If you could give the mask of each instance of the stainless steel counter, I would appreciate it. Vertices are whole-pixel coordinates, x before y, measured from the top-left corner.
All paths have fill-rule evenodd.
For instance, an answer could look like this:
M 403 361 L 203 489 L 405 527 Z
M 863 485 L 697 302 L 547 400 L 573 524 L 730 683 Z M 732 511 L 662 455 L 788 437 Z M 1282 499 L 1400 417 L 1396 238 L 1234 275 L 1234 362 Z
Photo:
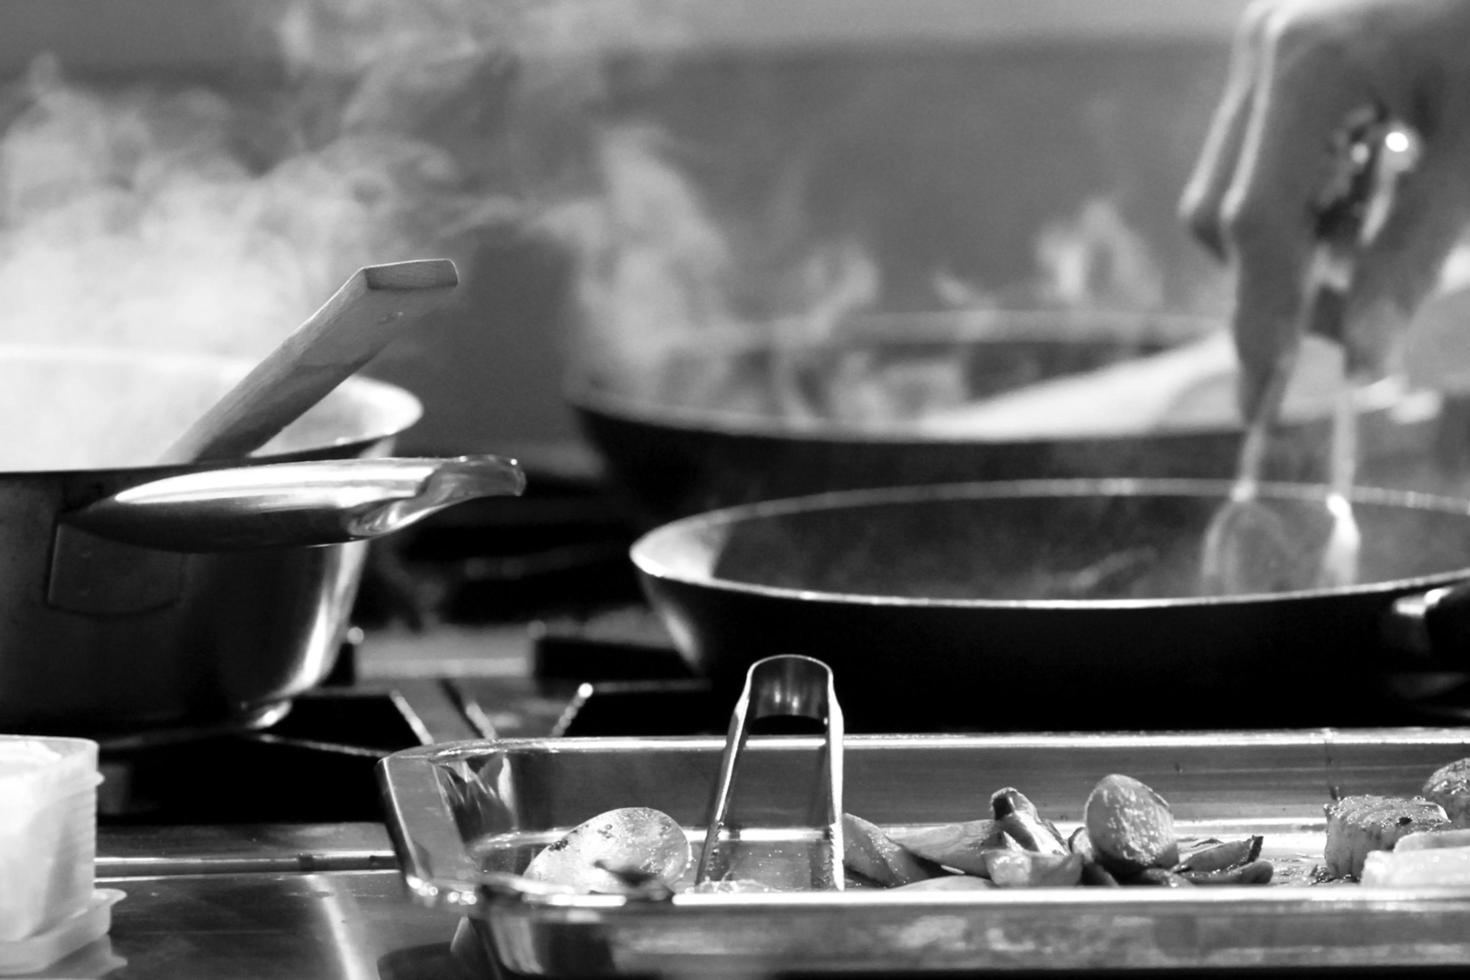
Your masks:
M 457 926 L 455 917 L 415 906 L 407 899 L 385 828 L 376 822 L 339 824 L 194 827 L 100 827 L 98 839 L 98 887 L 121 889 L 127 896 L 113 907 L 111 934 L 36 975 L 42 977 L 107 977 L 111 980 L 186 978 L 405 978 L 461 976 L 448 948 Z
M 97 838 L 97 887 L 121 889 L 127 896 L 113 906 L 109 935 L 33 976 L 121 980 L 183 978 L 379 978 L 460 977 L 467 971 L 449 952 L 458 922 L 453 916 L 412 905 L 406 894 L 387 832 L 382 822 L 183 825 L 144 825 L 101 822 Z M 358 688 L 391 688 L 408 702 L 429 740 L 443 741 L 476 737 L 491 725 L 510 734 L 543 734 L 565 699 L 539 695 L 526 674 L 525 629 L 440 631 L 427 644 L 422 637 L 374 636 L 360 665 Z M 441 679 L 446 676 L 489 678 L 497 696 L 486 703 L 487 717 L 471 719 Z M 481 961 L 468 974 L 480 978 L 494 975 Z
M 113 980 L 182 978 L 222 980 L 272 978 L 452 978 L 463 975 L 449 952 L 457 921 L 450 917 L 411 905 L 404 896 L 401 878 L 395 870 L 307 873 L 223 873 L 99 879 L 99 885 L 124 890 L 127 896 L 114 907 L 111 934 L 38 975 L 44 977 L 107 977 Z

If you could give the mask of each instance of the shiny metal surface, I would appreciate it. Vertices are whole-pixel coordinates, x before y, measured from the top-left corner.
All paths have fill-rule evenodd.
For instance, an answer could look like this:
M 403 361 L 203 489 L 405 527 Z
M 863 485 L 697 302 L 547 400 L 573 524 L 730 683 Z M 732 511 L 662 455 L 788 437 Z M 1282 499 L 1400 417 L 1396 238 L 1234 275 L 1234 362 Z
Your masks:
M 219 874 L 392 870 L 397 864 L 387 832 L 381 824 L 369 822 L 315 824 L 114 826 L 105 823 L 98 829 L 96 871 L 98 878 L 144 877 Z
M 364 542 L 321 548 L 275 548 L 243 553 L 157 556 L 155 550 L 67 538 L 57 548 L 58 517 L 127 488 L 184 471 L 128 462 L 154 459 L 154 435 L 172 439 L 198 399 L 208 403 L 237 377 L 235 362 L 122 353 L 88 356 L 82 350 L 0 350 L 0 371 L 8 385 L 0 391 L 16 418 L 35 416 L 40 433 L 78 442 L 75 451 L 51 453 L 39 435 L 30 455 L 25 441 L 6 450 L 16 469 L 0 470 L 0 581 L 5 611 L 0 621 L 0 730 L 91 736 L 135 736 L 144 730 L 201 727 L 251 715 L 320 683 L 335 662 L 366 555 Z M 419 417 L 419 402 L 393 386 L 353 379 L 261 452 L 262 463 L 384 455 L 395 435 Z M 73 404 L 58 395 L 66 391 L 92 395 Z
M 447 458 L 381 458 L 309 461 L 194 472 L 131 487 L 63 517 L 63 528 L 78 527 L 105 538 L 142 548 L 184 552 L 223 551 L 269 547 L 301 547 L 343 543 L 389 535 L 454 504 L 489 496 L 518 496 L 525 488 L 525 476 L 513 460 L 488 454 Z
M 399 876 L 390 870 L 302 874 L 232 874 L 106 879 L 98 884 L 127 892 L 115 907 L 110 935 L 35 975 L 50 978 L 106 977 L 110 980 L 171 980 L 175 978 L 226 980 L 273 978 L 300 980 L 362 980 L 366 978 L 454 978 L 464 976 L 450 952 L 455 920 L 407 904 Z
M 1434 767 L 1470 754 L 1470 733 L 1457 729 L 1311 730 L 1305 731 L 997 736 L 851 736 L 846 743 L 846 809 L 883 826 L 904 826 L 972 819 L 984 808 L 984 793 L 1001 786 L 1017 786 L 1060 825 L 1078 822 L 1087 792 L 1101 776 L 1118 771 L 1140 778 L 1169 799 L 1180 834 L 1263 833 L 1271 859 L 1296 870 L 1278 886 L 1204 889 L 1079 889 L 899 894 L 876 890 L 732 895 L 680 894 L 657 904 L 623 896 L 579 896 L 530 887 L 516 873 L 540 846 L 592 814 L 630 803 L 664 810 L 695 836 L 724 745 L 713 738 L 512 740 L 470 742 L 398 752 L 380 766 L 394 842 L 408 887 L 418 902 L 471 917 L 487 951 L 507 970 L 533 975 L 619 976 L 660 971 L 693 976 L 733 970 L 823 973 L 1012 969 L 1051 971 L 1078 969 L 1400 968 L 1470 964 L 1470 889 L 1387 890 L 1306 885 L 1309 866 L 1322 855 L 1325 803 L 1336 793 L 1414 794 Z M 779 737 L 751 742 L 741 796 L 760 808 L 785 791 L 818 739 Z
M 801 825 L 813 830 L 817 836 L 804 842 L 809 872 L 804 877 L 805 887 L 843 889 L 841 862 L 843 851 L 843 717 L 835 692 L 832 672 L 826 664 L 811 658 L 778 654 L 751 665 L 743 691 L 732 711 L 719 768 L 719 777 L 705 816 L 705 833 L 696 868 L 695 884 L 731 876 L 728 849 L 732 832 L 726 827 L 733 789 L 750 736 L 750 724 L 765 718 L 802 717 L 821 723 L 824 734 L 818 752 L 821 776 L 812 784 L 791 786 L 792 795 L 805 801 L 809 811 Z

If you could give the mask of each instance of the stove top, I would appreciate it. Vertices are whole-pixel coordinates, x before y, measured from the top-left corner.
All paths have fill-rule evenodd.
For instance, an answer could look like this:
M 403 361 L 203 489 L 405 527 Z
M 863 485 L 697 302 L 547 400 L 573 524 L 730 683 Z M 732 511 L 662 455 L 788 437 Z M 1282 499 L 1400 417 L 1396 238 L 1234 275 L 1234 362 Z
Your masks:
M 603 493 L 582 477 L 542 476 L 522 501 L 489 500 L 450 510 L 375 547 L 357 610 L 369 642 L 351 642 L 328 684 L 296 699 L 290 710 L 252 730 L 104 754 L 100 818 L 114 825 L 304 823 L 380 820 L 374 766 L 386 753 L 431 742 L 474 737 L 590 737 L 724 734 L 733 700 L 693 676 L 639 592 L 625 554 L 635 535 Z M 1359 717 L 1331 717 L 1334 724 L 1371 726 L 1470 722 L 1462 691 L 1440 701 L 1379 709 Z M 397 632 L 402 647 L 431 651 L 390 671 L 367 669 L 362 653 L 386 632 Z M 1077 728 L 1161 727 L 1120 715 L 1109 725 L 1078 724 Z
M 200 824 L 377 820 L 381 814 L 373 769 L 379 759 L 392 751 L 430 743 L 431 737 L 409 703 L 396 691 L 361 691 L 326 688 L 298 697 L 279 720 L 263 729 L 223 734 L 132 749 L 103 750 L 98 765 L 105 779 L 98 789 L 98 820 L 109 823 L 177 823 Z

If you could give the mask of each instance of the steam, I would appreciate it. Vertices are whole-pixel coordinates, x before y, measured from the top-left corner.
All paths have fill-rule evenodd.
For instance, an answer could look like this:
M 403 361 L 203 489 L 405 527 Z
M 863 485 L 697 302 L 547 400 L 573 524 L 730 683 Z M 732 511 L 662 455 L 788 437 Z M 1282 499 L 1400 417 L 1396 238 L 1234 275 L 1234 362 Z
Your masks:
M 868 353 L 857 349 L 823 366 L 825 395 L 814 400 L 808 378 L 812 344 L 837 340 L 883 310 L 886 288 L 877 245 L 856 233 L 813 235 L 800 193 L 783 195 L 776 216 L 719 214 L 678 157 L 678 148 L 666 131 L 641 120 L 596 126 L 590 192 L 554 202 L 538 218 L 544 231 L 570 249 L 576 261 L 576 300 L 583 314 L 579 349 L 591 370 L 658 402 L 776 415 L 794 425 L 834 418 L 859 426 L 882 425 L 966 400 L 963 367 L 950 357 L 919 364 L 879 365 Z M 1095 195 L 1041 227 L 1033 244 L 1034 271 L 1021 282 L 976 283 L 939 268 L 931 274 L 931 311 L 999 313 L 1011 306 L 1069 311 L 1157 311 L 1165 305 L 1164 275 L 1147 242 L 1109 196 Z M 768 338 L 771 360 L 760 373 L 726 359 L 678 359 L 706 342 L 739 344 L 740 338 Z M 785 261 L 773 263 L 764 253 L 771 250 Z M 799 172 L 800 156 L 785 165 Z M 785 188 L 802 185 L 799 173 Z M 741 304 L 751 294 L 761 302 Z
M 272 29 L 280 51 L 280 75 L 253 93 L 156 82 L 124 88 L 97 88 L 48 55 L 38 58 L 0 109 L 0 341 L 203 350 L 255 357 L 270 349 L 359 265 L 447 253 L 471 276 L 480 236 L 510 226 L 547 238 L 570 257 L 579 327 L 574 346 L 588 364 L 645 380 L 691 338 L 772 332 L 789 343 L 770 374 L 770 395 L 792 416 L 826 412 L 802 391 L 798 350 L 806 341 L 837 337 L 894 296 L 891 249 L 859 189 L 851 215 L 832 213 L 843 192 L 825 187 L 851 139 L 864 137 L 864 92 L 854 92 L 846 131 L 812 131 L 801 146 L 756 148 L 775 172 L 744 199 L 710 190 L 708 151 L 636 102 L 640 86 L 672 66 L 690 38 L 679 5 L 649 0 L 339 0 L 289 5 Z M 1034 267 L 1019 279 L 983 282 L 941 266 L 920 272 L 934 310 L 984 311 L 1016 306 L 1157 308 L 1164 300 L 1160 266 L 1111 193 L 1100 192 L 1079 206 L 1063 206 L 1029 244 Z M 718 377 L 681 380 L 722 403 L 745 397 Z M 849 401 L 868 415 L 887 410 L 858 385 Z M 953 365 L 937 369 L 933 385 L 948 392 L 956 386 Z M 836 368 L 842 378 L 860 378 L 869 366 L 848 360 Z M 926 379 L 904 376 L 903 401 Z
M 120 87 L 73 78 L 55 56 L 39 56 L 0 106 L 0 342 L 179 348 L 256 357 L 276 344 L 356 267 L 430 254 L 449 254 L 471 276 L 477 234 L 520 220 L 546 171 L 533 148 L 543 141 L 506 131 L 520 99 L 529 95 L 547 120 L 558 100 L 579 110 L 600 98 L 601 76 L 588 59 L 586 47 L 630 37 L 646 5 L 630 0 L 589 3 L 470 3 L 456 0 L 339 0 L 291 5 L 271 28 L 279 41 L 282 75 L 253 91 L 222 90 L 163 79 Z
M 172 92 L 144 89 L 105 95 L 68 82 L 56 61 L 44 57 L 32 66 L 21 93 L 24 104 L 0 144 L 0 293 L 7 297 L 0 339 L 9 342 L 153 346 L 252 355 L 270 347 L 329 294 L 336 281 L 358 265 L 402 256 L 421 244 L 402 211 L 413 195 L 442 181 L 453 169 L 442 153 L 425 145 L 353 135 L 256 169 L 237 141 L 247 114 L 206 89 Z

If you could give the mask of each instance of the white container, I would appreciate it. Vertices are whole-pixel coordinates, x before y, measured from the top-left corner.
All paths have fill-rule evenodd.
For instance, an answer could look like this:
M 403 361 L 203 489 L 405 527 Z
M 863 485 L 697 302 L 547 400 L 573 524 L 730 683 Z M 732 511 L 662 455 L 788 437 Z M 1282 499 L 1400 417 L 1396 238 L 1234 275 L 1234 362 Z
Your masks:
M 96 831 L 96 786 L 102 780 L 97 770 L 98 745 L 86 739 L 0 736 L 0 943 L 22 940 L 42 933 L 85 909 L 93 897 Z
M 112 906 L 126 895 L 123 891 L 112 889 L 97 889 L 80 911 L 60 920 L 44 931 L 21 940 L 10 942 L 0 942 L 0 976 L 34 973 L 66 958 L 72 953 L 106 935 L 110 928 Z M 100 972 L 88 970 L 82 976 L 101 976 Z

